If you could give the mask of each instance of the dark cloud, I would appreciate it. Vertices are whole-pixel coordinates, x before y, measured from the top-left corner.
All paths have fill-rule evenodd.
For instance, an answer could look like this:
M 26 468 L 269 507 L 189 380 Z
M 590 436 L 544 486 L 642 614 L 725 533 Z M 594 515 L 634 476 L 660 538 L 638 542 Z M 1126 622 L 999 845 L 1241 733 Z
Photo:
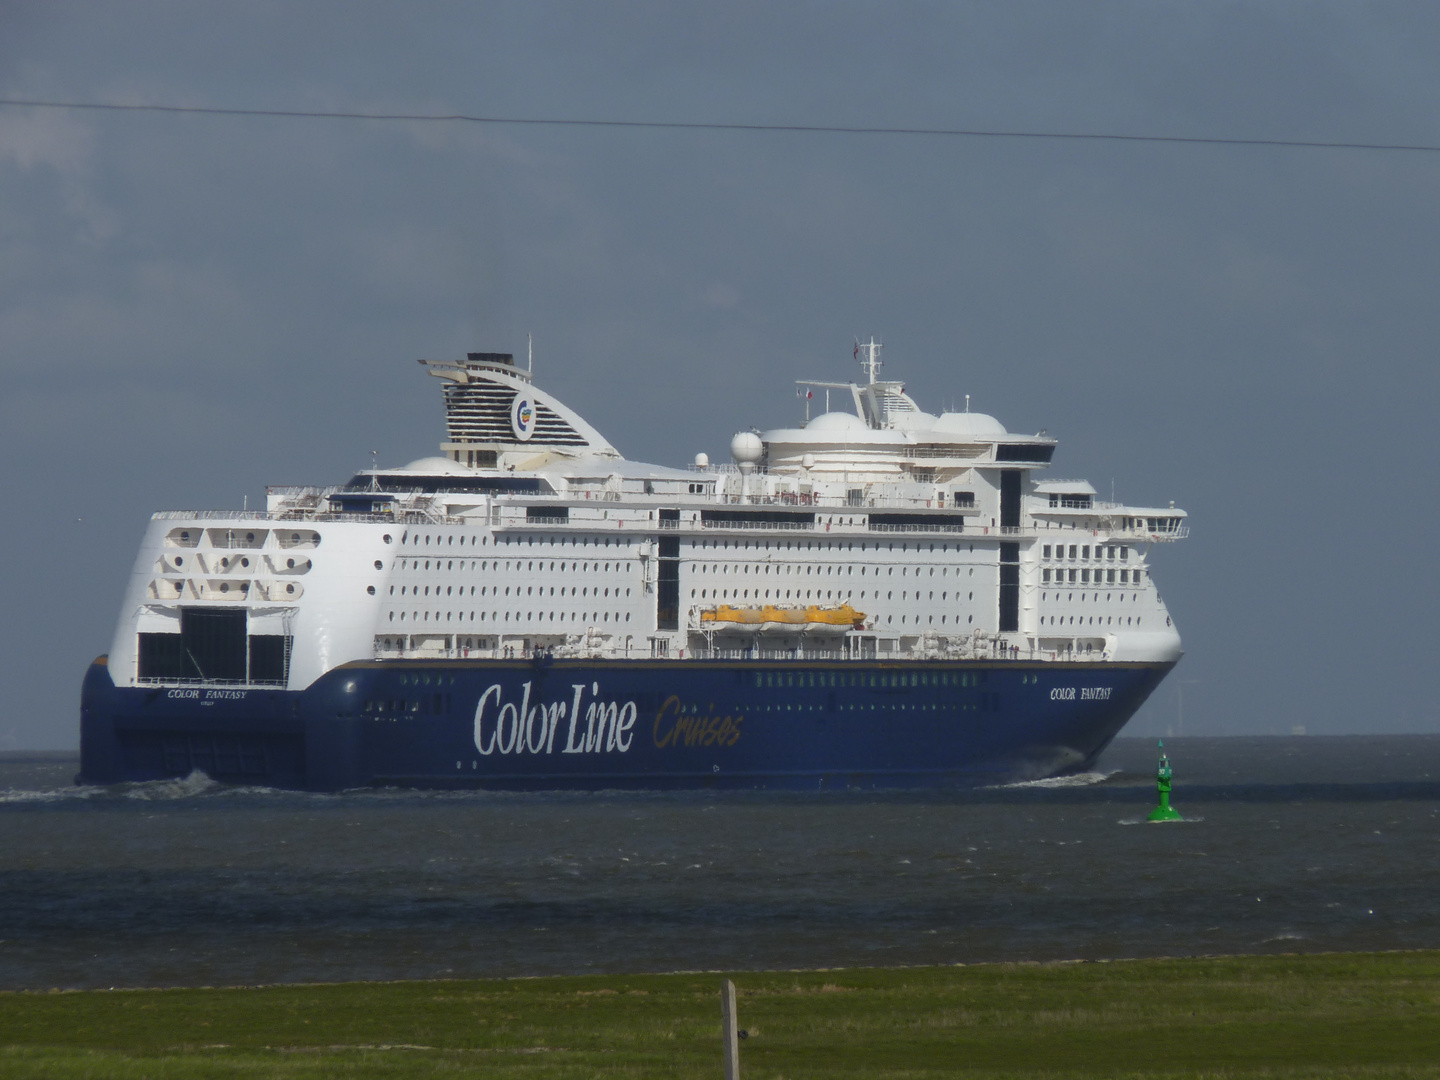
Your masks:
M 6 460 L 0 738 L 25 747 L 74 745 L 79 675 L 108 642 L 143 521 L 153 509 L 238 505 L 268 484 L 337 481 L 371 457 L 392 465 L 432 452 L 441 435 L 438 393 L 412 361 L 480 348 L 521 350 L 533 330 L 539 378 L 634 457 L 679 465 L 701 449 L 722 457 L 732 430 L 794 418 L 793 378 L 849 375 L 852 334 L 882 335 L 892 373 L 932 406 L 971 399 L 1018 431 L 1046 428 L 1063 439 L 1055 470 L 1144 503 L 1174 500 L 1194 513 L 1192 539 L 1155 556 L 1156 576 L 1186 638 L 1187 729 L 1239 732 L 1435 730 L 1439 719 L 1428 685 L 1437 584 L 1423 539 L 1435 525 L 1437 155 L 821 135 L 542 129 L 0 110 L 0 444 Z M 922 125 L 1436 143 L 1438 15 L 1425 5 L 1009 4 L 441 5 L 0 5 L 0 95 L 275 108 L 387 109 L 577 117 Z M 1176 712 L 1172 684 L 1147 709 L 1136 730 L 1162 730 Z

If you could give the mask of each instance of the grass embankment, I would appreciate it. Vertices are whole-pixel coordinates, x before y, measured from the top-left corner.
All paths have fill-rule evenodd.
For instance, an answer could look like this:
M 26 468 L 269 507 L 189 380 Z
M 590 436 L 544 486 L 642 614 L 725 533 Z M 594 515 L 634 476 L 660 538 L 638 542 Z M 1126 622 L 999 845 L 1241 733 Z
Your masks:
M 740 1045 L 745 1080 L 776 1077 L 1083 1076 L 1440 1076 L 1440 953 L 1400 953 L 738 974 L 740 1020 L 751 1035 Z M 719 976 L 662 975 L 246 988 L 0 994 L 0 1076 L 55 1077 L 716 1077 L 721 1075 Z

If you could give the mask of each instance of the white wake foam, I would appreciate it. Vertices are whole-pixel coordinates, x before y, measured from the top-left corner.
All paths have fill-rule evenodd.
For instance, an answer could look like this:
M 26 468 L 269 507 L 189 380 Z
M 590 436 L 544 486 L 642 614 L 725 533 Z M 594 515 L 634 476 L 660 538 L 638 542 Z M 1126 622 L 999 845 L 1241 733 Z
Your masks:
M 1095 772 L 1088 772 L 1028 781 L 1022 781 L 996 786 L 1007 789 L 1042 788 L 1040 789 L 1086 787 L 1105 782 L 1111 777 L 1117 774 L 1119 769 L 1107 773 Z
M 52 803 L 78 799 L 88 799 L 104 795 L 108 789 L 98 786 L 77 786 L 64 788 L 36 790 L 32 789 L 6 789 L 0 792 L 0 804 Z
M 214 792 L 223 786 L 198 769 L 183 778 L 152 781 L 124 785 L 122 794 L 127 798 L 148 801 L 164 801 L 189 798 Z

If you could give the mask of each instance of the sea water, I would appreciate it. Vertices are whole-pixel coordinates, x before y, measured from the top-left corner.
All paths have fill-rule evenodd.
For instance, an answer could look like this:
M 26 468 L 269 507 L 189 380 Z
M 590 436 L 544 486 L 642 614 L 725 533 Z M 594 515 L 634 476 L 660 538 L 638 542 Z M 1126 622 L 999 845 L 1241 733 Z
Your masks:
M 1119 739 L 1091 775 L 1010 787 L 926 794 L 606 793 L 431 793 L 389 790 L 317 795 L 218 785 L 203 777 L 109 788 L 75 787 L 73 755 L 9 755 L 0 759 L 0 988 L 197 985 L 602 972 L 800 968 L 1440 946 L 1440 736 L 1167 739 L 1182 823 L 1145 824 L 1155 800 L 1153 741 Z

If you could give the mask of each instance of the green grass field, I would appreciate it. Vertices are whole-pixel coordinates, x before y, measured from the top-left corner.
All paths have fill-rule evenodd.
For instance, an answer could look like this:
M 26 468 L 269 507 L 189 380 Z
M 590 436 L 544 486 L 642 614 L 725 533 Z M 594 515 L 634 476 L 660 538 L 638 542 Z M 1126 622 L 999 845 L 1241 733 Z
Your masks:
M 740 1023 L 751 1034 L 741 1045 L 742 1075 L 748 1080 L 779 1077 L 1250 1077 L 1440 1076 L 1440 953 L 1419 952 L 738 974 Z M 719 1077 L 721 1073 L 719 974 L 658 975 L 167 990 L 0 993 L 0 1075 L 7 1077 Z

